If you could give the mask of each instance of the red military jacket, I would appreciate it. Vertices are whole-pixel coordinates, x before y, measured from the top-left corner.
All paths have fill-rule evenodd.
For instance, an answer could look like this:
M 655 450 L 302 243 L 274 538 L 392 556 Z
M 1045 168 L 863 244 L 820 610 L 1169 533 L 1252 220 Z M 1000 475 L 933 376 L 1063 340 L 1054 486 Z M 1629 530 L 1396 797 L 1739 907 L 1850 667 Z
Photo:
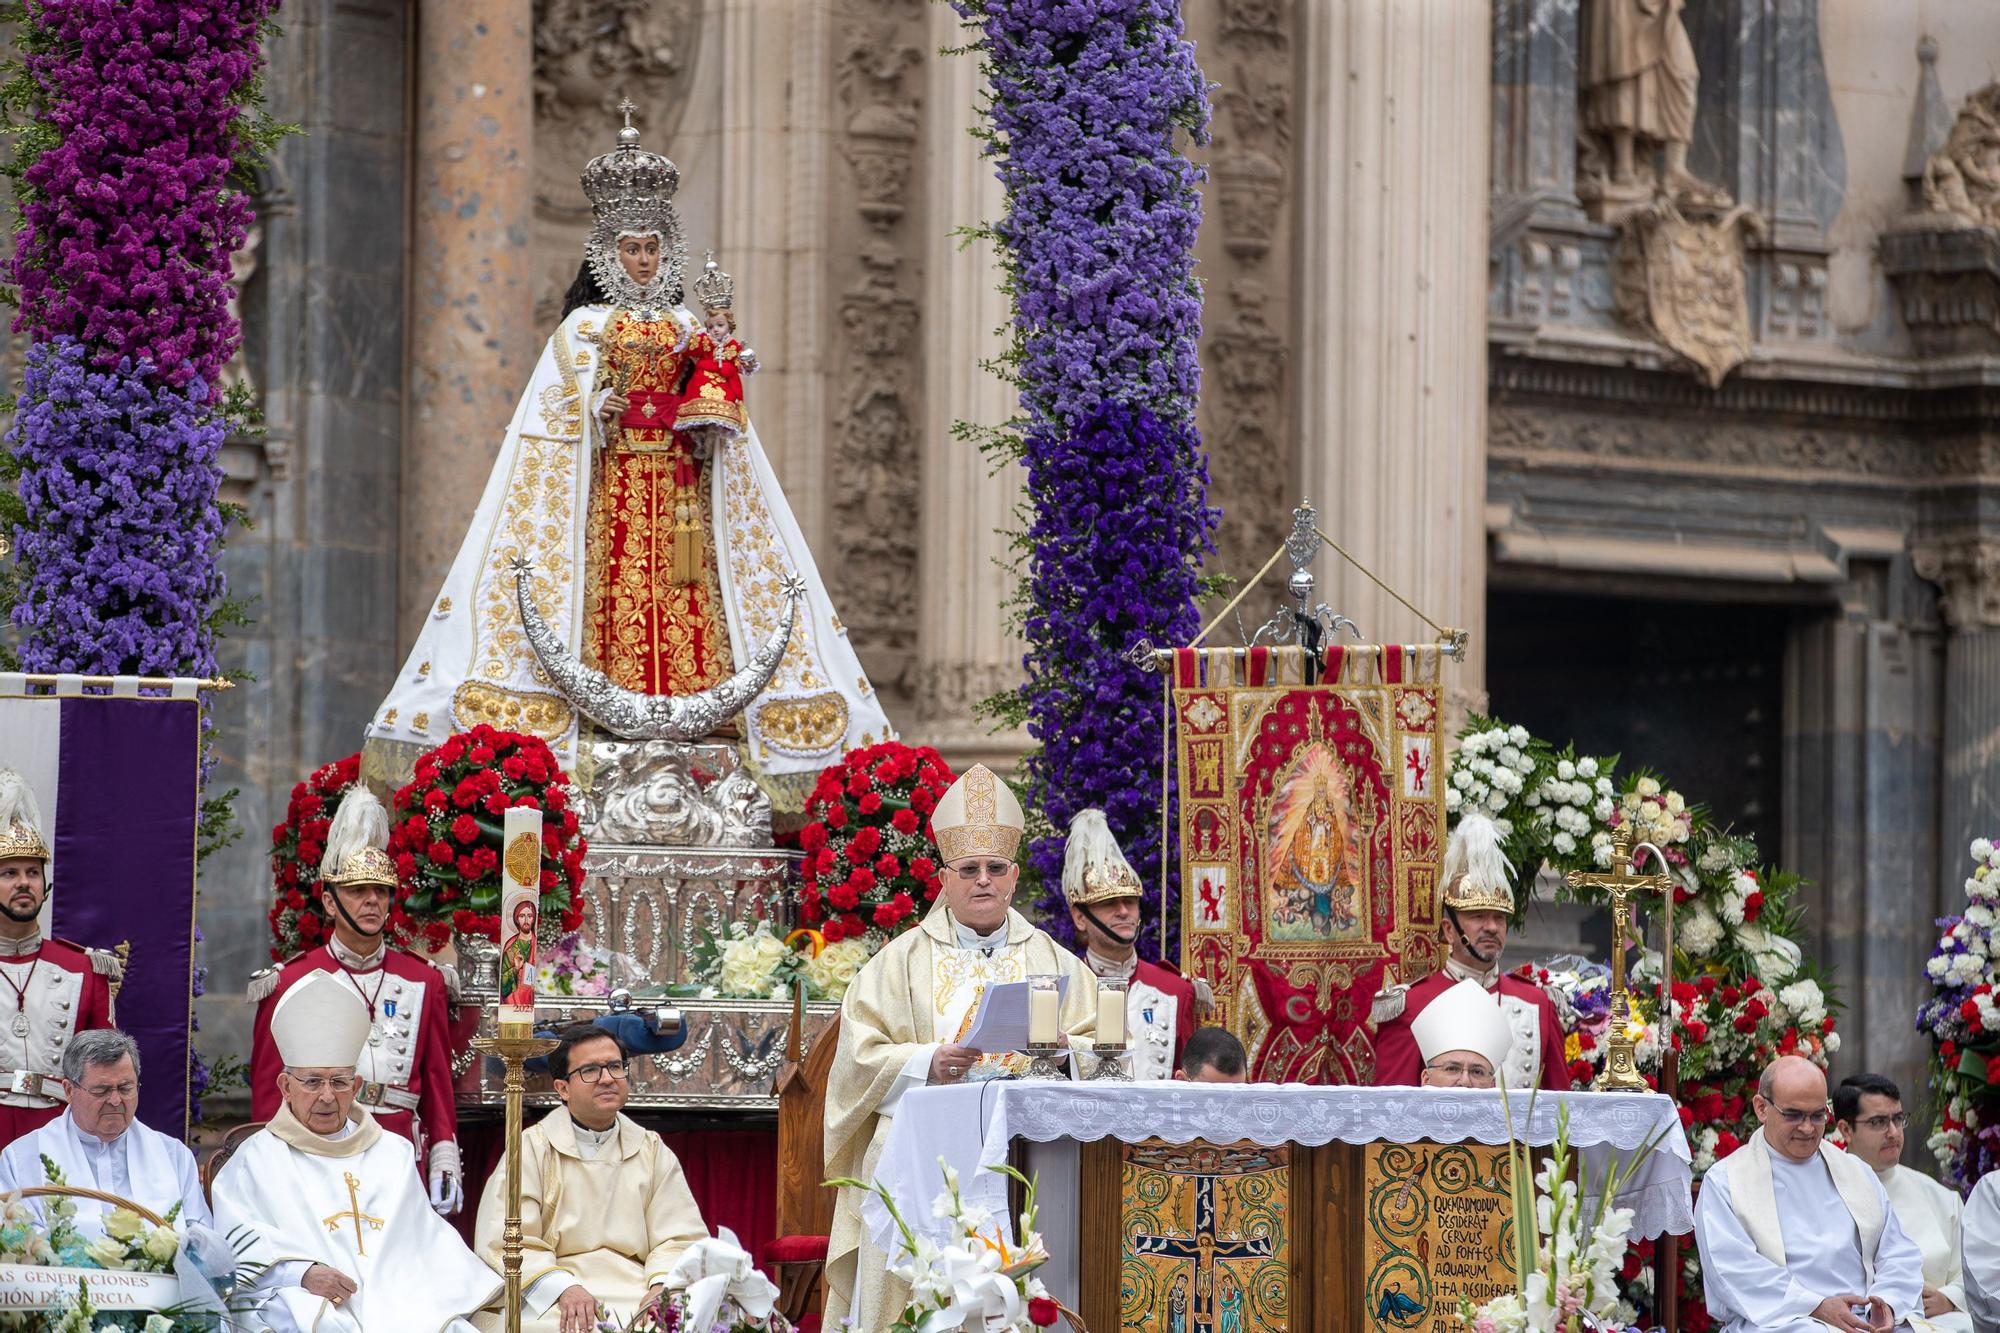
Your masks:
M 63 1054 L 71 1038 L 78 1032 L 112 1027 L 114 1020 L 110 985 L 123 971 L 115 955 L 48 937 L 26 952 L 0 955 L 0 1109 L 0 1147 L 54 1118 L 64 1107 L 59 1082 Z
M 1542 1089 L 1568 1091 L 1573 1087 L 1564 1055 L 1564 1038 L 1554 1003 L 1539 986 L 1502 974 L 1494 988 L 1514 1034 L 1514 1047 L 1504 1071 L 1508 1088 L 1525 1088 L 1531 1073 L 1537 1074 Z M 1420 1084 L 1424 1061 L 1411 1030 L 1411 1023 L 1433 999 L 1458 981 L 1443 970 L 1407 987 L 1402 993 L 1402 1011 L 1377 1020 L 1375 1082 L 1379 1086 Z M 1377 1013 L 1393 1008 L 1394 990 L 1377 997 Z
M 1132 1076 L 1139 1080 L 1169 1078 L 1179 1068 L 1184 1047 L 1199 1023 L 1195 986 L 1171 966 L 1135 958 L 1127 992 L 1127 1046 L 1131 1053 Z M 1100 962 L 1086 951 L 1085 962 L 1096 972 Z M 1119 976 L 1116 970 L 1098 975 Z
M 349 968 L 334 955 L 330 945 L 322 945 L 253 976 L 248 994 L 257 1007 L 253 1031 L 250 1076 L 253 1117 L 265 1121 L 275 1115 L 281 1100 L 276 1080 L 284 1065 L 270 1031 L 271 1015 L 280 997 L 302 978 L 318 970 L 342 974 L 371 1008 L 371 1033 L 356 1068 L 363 1085 L 356 1101 L 368 1107 L 385 1128 L 411 1140 L 422 1157 L 435 1143 L 455 1143 L 457 1122 L 451 1063 L 452 1000 L 446 975 L 430 962 L 389 947 L 370 968 Z

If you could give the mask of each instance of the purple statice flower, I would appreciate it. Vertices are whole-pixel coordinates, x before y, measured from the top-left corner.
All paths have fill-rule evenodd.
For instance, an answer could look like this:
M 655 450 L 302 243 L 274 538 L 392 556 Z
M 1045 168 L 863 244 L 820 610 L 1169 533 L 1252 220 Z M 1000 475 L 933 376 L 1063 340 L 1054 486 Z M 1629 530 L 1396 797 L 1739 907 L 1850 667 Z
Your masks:
M 25 140 L 19 197 L 22 222 L 10 275 L 19 288 L 20 311 L 12 327 L 38 340 L 66 336 L 82 340 L 97 368 L 150 361 L 175 386 L 196 378 L 211 383 L 239 344 L 239 327 L 228 311 L 230 254 L 242 245 L 252 208 L 230 173 L 249 152 L 244 116 L 262 60 L 257 33 L 276 0 L 40 0 L 27 7 L 20 60 L 34 91 L 27 111 L 39 134 Z
M 1200 291 L 1193 274 L 1201 172 L 1182 147 L 1207 135 L 1207 88 L 1181 24 L 1179 0 L 951 0 L 975 35 L 990 90 L 988 148 L 1006 195 L 1006 213 L 994 228 L 1009 275 L 1028 500 L 1025 689 L 1029 730 L 1041 748 L 1028 759 L 1029 786 L 1057 831 L 1029 849 L 1044 886 L 1048 925 L 1062 938 L 1072 934 L 1057 886 L 1067 821 L 1081 807 L 1100 805 L 1132 864 L 1150 885 L 1160 860 L 1161 678 L 1124 657 L 1142 639 L 1161 646 L 1187 642 L 1197 627 L 1198 561 L 1211 549 L 1206 464 L 1193 423 L 1199 384 Z M 1147 914 L 1174 912 L 1178 879 L 1170 844 L 1166 880 L 1148 891 Z
M 24 631 L 20 652 L 23 669 L 39 672 L 212 676 L 217 668 L 209 616 L 226 589 L 216 558 L 226 527 L 217 501 L 221 474 L 216 460 L 227 430 L 199 376 L 174 385 L 126 359 L 109 369 L 93 368 L 87 348 L 75 338 L 61 337 L 30 348 L 15 423 L 4 439 L 21 465 L 19 488 L 26 518 L 15 534 L 22 575 L 12 621 Z

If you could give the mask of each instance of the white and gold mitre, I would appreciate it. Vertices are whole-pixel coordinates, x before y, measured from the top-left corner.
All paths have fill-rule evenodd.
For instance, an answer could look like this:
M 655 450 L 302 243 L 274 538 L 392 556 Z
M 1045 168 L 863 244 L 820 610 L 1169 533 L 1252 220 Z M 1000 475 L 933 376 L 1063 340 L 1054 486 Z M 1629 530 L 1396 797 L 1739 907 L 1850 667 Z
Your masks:
M 1511 914 L 1515 907 L 1512 883 L 1513 868 L 1502 852 L 1499 830 L 1488 817 L 1475 812 L 1466 814 L 1448 838 L 1442 870 L 1443 906 L 1460 912 L 1497 911 Z
M 1461 980 L 1430 1001 L 1411 1022 L 1411 1032 L 1426 1065 L 1449 1051 L 1466 1050 L 1485 1057 L 1496 1072 L 1501 1070 L 1514 1045 L 1513 1033 L 1497 997 L 1475 981 Z
M 32 788 L 21 774 L 11 769 L 0 769 L 0 860 L 31 859 L 47 862 L 50 858 L 50 851 L 43 834 L 41 814 Z
M 351 983 L 333 972 L 315 971 L 283 992 L 272 1012 L 270 1027 L 284 1065 L 289 1068 L 354 1068 L 369 1036 L 371 1022 L 369 1007 Z
M 955 781 L 939 801 L 931 817 L 931 827 L 943 862 L 948 863 L 973 855 L 993 855 L 1015 860 L 1026 823 L 1022 809 L 1009 786 L 982 764 L 975 764 Z
M 1072 819 L 1066 844 L 1062 883 L 1066 900 L 1073 906 L 1088 906 L 1123 898 L 1142 896 L 1142 886 L 1139 877 L 1122 852 L 1101 810 L 1090 808 L 1078 812 Z
M 331 822 L 320 867 L 322 883 L 331 886 L 371 884 L 394 889 L 399 881 L 395 865 L 387 851 L 390 837 L 387 813 L 371 790 L 359 782 L 347 790 Z

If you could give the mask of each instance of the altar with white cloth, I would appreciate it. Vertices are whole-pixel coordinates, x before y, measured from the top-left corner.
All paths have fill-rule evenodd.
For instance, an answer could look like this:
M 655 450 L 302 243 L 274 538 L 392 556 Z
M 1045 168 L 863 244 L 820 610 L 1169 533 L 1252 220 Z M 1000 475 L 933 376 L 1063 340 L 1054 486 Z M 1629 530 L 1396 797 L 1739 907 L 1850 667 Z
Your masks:
M 941 1186 L 940 1159 L 957 1169 L 965 1199 L 1010 1218 L 1009 1180 L 989 1167 L 1012 1160 L 1039 1183 L 1040 1230 L 1052 1255 L 1040 1274 L 1054 1296 L 1077 1309 L 1091 1328 L 1154 1327 L 1195 1333 L 1332 1328 L 1411 1332 L 1454 1327 L 1459 1296 L 1478 1302 L 1515 1286 L 1508 1243 L 1508 1121 L 1520 1142 L 1552 1144 L 1562 1116 L 1592 1182 L 1652 1144 L 1613 1202 L 1634 1211 L 1634 1238 L 1692 1230 L 1691 1155 L 1673 1100 L 1656 1093 L 1512 1093 L 1506 1109 L 1497 1091 L 1392 1087 L 999 1081 L 911 1090 L 899 1105 L 876 1174 L 911 1227 L 943 1236 L 930 1207 Z M 896 1226 L 879 1202 L 870 1201 L 868 1219 L 878 1245 L 897 1251 Z

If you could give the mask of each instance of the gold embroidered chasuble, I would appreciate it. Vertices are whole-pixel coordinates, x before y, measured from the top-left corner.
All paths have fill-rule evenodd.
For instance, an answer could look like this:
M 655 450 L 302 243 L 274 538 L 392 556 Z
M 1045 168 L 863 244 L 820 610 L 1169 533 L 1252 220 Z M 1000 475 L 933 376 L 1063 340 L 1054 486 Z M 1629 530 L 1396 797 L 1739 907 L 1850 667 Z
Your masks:
M 559 1107 L 522 1134 L 523 1290 L 556 1271 L 568 1273 L 622 1321 L 631 1319 L 651 1286 L 662 1281 L 688 1244 L 709 1234 L 677 1159 L 660 1137 L 621 1114 L 615 1123 L 616 1136 L 588 1159 L 579 1150 L 575 1125 L 566 1108 Z M 475 1234 L 477 1252 L 498 1272 L 505 1220 L 504 1170 L 493 1171 L 479 1205 Z M 522 1333 L 557 1333 L 559 1284 L 553 1284 L 538 1314 L 524 1301 Z M 477 1320 L 482 1330 L 504 1329 L 504 1320 L 491 1311 Z
M 965 1029 L 984 985 L 1040 974 L 1068 976 L 1060 1021 L 1074 1048 L 1088 1049 L 1095 1022 L 1095 981 L 1082 962 L 1016 911 L 1008 912 L 1004 944 L 990 956 L 959 946 L 956 925 L 942 902 L 919 925 L 890 942 L 857 974 L 843 1001 L 838 1048 L 829 1077 L 825 1114 L 825 1170 L 828 1175 L 871 1179 L 893 1116 L 881 1108 L 910 1084 L 904 1073 L 916 1056 L 941 1043 L 955 1040 Z M 852 1314 L 860 1327 L 886 1327 L 900 1311 L 908 1288 L 886 1272 L 887 1257 L 871 1243 L 861 1215 L 862 1192 L 843 1188 L 837 1200 L 827 1265 L 827 1325 Z M 991 1073 L 1004 1053 L 981 1058 L 981 1072 Z

